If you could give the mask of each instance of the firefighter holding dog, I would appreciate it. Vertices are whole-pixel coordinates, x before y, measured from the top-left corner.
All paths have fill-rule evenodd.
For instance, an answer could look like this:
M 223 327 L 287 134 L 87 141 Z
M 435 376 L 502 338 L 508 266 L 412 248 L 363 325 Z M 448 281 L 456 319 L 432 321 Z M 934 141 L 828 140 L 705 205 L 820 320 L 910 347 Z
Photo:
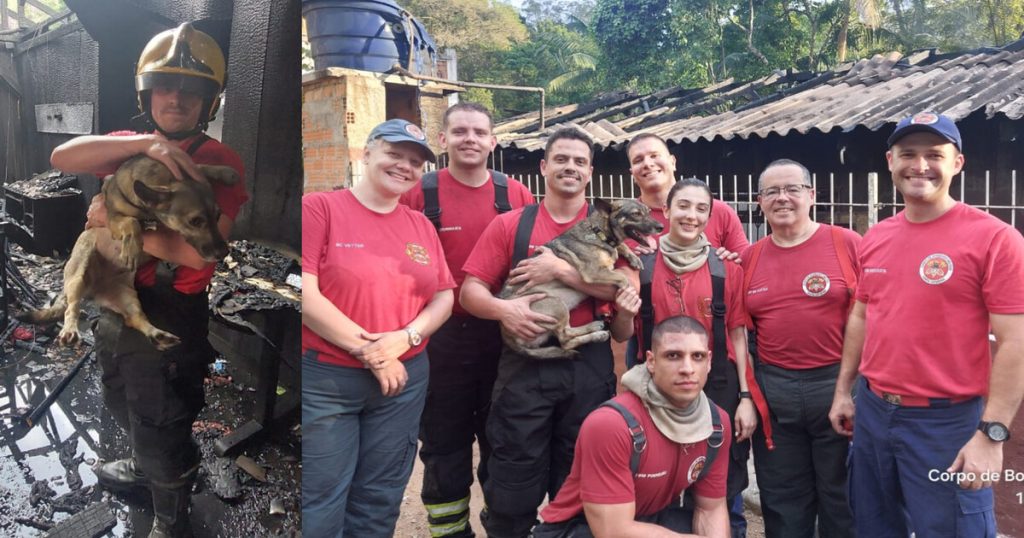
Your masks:
M 97 355 L 101 368 L 105 404 L 117 423 L 128 433 L 132 456 L 98 465 L 95 470 L 99 482 L 110 489 L 149 488 L 155 517 L 149 537 L 192 536 L 188 505 L 201 458 L 191 434 L 193 422 L 204 405 L 203 379 L 214 354 L 207 340 L 208 310 L 207 290 L 216 264 L 207 261 L 176 232 L 160 228 L 143 232 L 143 251 L 153 258 L 138 265 L 136 287 L 144 312 L 155 326 L 179 336 L 182 344 L 160 353 L 140 332 L 124 327 L 120 316 L 105 309 L 96 327 Z M 113 172 L 122 163 L 135 155 L 146 155 L 166 165 L 177 179 L 206 181 L 195 163 L 230 166 L 244 179 L 242 160 L 233 150 L 203 133 L 218 110 L 225 79 L 225 56 L 214 39 L 187 23 L 155 35 L 143 49 L 136 70 L 135 82 L 141 114 L 137 118 L 142 132 L 121 131 L 108 135 L 79 137 L 57 147 L 51 155 L 52 166 L 68 172 L 90 172 L 102 177 Z M 242 204 L 248 199 L 243 180 L 232 186 L 211 185 L 222 214 L 216 226 L 226 239 Z M 101 194 L 90 207 L 88 227 L 103 228 L 107 220 Z M 97 249 L 107 258 L 117 261 L 118 249 L 107 232 L 98 235 Z

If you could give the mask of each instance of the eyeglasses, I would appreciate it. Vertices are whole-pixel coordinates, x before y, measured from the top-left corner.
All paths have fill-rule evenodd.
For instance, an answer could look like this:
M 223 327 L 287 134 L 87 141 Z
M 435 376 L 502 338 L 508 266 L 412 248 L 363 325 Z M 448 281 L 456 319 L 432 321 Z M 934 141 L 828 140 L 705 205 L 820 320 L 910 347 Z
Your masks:
M 775 198 L 783 191 L 790 196 L 798 196 L 806 189 L 812 189 L 812 186 L 804 184 L 793 184 L 789 185 L 786 185 L 782 187 L 769 187 L 758 192 L 763 198 Z

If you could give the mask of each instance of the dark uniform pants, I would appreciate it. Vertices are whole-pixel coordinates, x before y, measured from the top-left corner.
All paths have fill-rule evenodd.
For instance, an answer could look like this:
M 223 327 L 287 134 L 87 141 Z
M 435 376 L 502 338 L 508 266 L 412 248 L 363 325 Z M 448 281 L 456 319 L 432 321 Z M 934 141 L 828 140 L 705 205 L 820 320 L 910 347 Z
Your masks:
M 177 484 L 196 467 L 199 461 L 198 449 L 191 436 L 193 422 L 205 404 L 203 382 L 213 351 L 208 342 L 208 302 L 206 292 L 188 296 L 169 288 L 140 288 L 138 294 L 144 311 L 154 325 L 178 336 L 183 343 L 165 352 L 157 351 L 140 332 L 123 326 L 122 317 L 105 309 L 98 322 L 96 333 L 98 361 L 101 367 L 105 404 L 121 427 L 127 431 L 139 469 L 156 484 Z
M 428 523 L 432 536 L 473 536 L 469 521 L 470 488 L 473 481 L 472 460 L 474 439 L 479 442 L 480 458 L 478 477 L 482 484 L 487 478 L 487 463 L 491 449 L 485 434 L 485 425 L 502 346 L 498 322 L 466 316 L 452 316 L 431 338 L 427 348 L 430 359 L 430 374 L 425 406 L 421 420 L 419 436 L 422 443 L 420 456 L 424 464 L 424 476 L 421 496 L 428 513 Z
M 790 370 L 762 363 L 758 368 L 757 377 L 771 410 L 771 422 L 775 449 L 770 451 L 766 447 L 763 432 L 760 428 L 756 430 L 753 447 L 761 503 L 767 537 L 820 538 L 851 538 L 855 535 L 853 519 L 848 506 L 846 466 L 849 440 L 834 431 L 828 417 L 832 403 L 839 364 L 804 370 Z
M 546 494 L 552 500 L 570 472 L 577 435 L 583 420 L 592 410 L 614 395 L 615 383 L 612 354 L 607 341 L 581 346 L 579 358 L 540 360 L 521 356 L 507 349 L 503 351 L 486 429 L 493 450 L 488 465 L 489 475 L 483 487 L 487 510 L 482 522 L 490 538 L 518 538 L 527 536 L 536 521 L 537 509 Z
M 733 537 L 745 537 L 746 524 L 741 501 L 735 501 L 749 483 L 747 465 L 750 449 L 750 440 L 737 444 L 734 436 L 729 455 L 729 462 L 726 499 L 730 512 L 730 522 Z M 727 412 L 731 423 L 735 430 L 735 415 L 739 402 L 739 387 L 738 376 L 734 362 L 727 360 L 724 364 L 724 379 L 717 383 L 713 380 L 718 372 L 714 370 L 718 365 L 712 365 L 712 371 L 704 390 L 705 394 L 717 405 Z

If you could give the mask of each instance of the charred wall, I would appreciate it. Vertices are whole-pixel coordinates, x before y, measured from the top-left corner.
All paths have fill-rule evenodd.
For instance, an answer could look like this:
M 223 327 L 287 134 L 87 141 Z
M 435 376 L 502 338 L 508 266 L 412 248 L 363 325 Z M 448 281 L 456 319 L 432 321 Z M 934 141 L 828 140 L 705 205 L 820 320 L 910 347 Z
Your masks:
M 99 90 L 99 47 L 79 23 L 71 22 L 66 25 L 18 43 L 14 51 L 14 63 L 21 95 L 18 121 L 20 133 L 19 155 L 14 160 L 17 166 L 7 174 L 6 180 L 23 179 L 34 173 L 49 170 L 49 155 L 53 148 L 69 139 L 69 135 L 39 132 L 36 124 L 35 105 L 51 103 L 71 103 L 96 102 Z
M 301 247 L 301 200 L 303 180 L 300 125 L 301 115 L 300 91 L 301 75 L 299 67 L 300 17 L 299 2 L 284 0 L 237 0 L 234 5 L 234 22 L 231 33 L 232 53 L 228 64 L 230 78 L 226 98 L 224 141 L 239 152 L 246 166 L 251 198 L 241 213 L 237 226 L 247 236 L 287 245 L 297 253 Z

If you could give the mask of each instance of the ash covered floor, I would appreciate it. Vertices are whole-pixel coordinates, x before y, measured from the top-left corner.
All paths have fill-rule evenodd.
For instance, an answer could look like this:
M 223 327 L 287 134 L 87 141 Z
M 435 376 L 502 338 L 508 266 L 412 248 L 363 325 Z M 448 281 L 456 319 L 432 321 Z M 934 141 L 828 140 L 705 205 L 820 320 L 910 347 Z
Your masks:
M 21 418 L 50 394 L 88 349 L 85 344 L 66 349 L 51 340 L 58 328 L 47 330 L 22 328 L 2 334 L 0 362 L 0 536 L 21 537 L 52 536 L 147 536 L 152 520 L 148 491 L 114 494 L 99 486 L 91 467 L 98 462 L 125 457 L 130 453 L 125 433 L 118 427 L 102 403 L 99 367 L 91 356 L 43 415 L 29 428 Z M 220 357 L 212 367 L 206 386 L 207 405 L 193 426 L 193 433 L 203 452 L 203 461 L 192 500 L 192 522 L 197 537 L 274 536 L 301 536 L 301 431 L 298 414 L 292 413 L 224 459 L 213 452 L 217 439 L 252 420 L 256 388 L 251 365 Z M 25 279 L 41 296 L 59 288 L 60 262 L 19 253 L 15 247 L 12 257 Z M 251 271 L 253 263 L 228 261 L 219 268 L 213 291 L 234 304 L 257 302 L 247 290 L 225 293 L 224 286 L 260 278 Z M 253 249 L 243 244 L 243 252 L 231 249 L 236 258 Z M 278 385 L 277 392 L 282 397 L 289 390 Z M 87 320 L 81 326 L 88 341 Z M 72 522 L 79 527 L 67 529 Z

